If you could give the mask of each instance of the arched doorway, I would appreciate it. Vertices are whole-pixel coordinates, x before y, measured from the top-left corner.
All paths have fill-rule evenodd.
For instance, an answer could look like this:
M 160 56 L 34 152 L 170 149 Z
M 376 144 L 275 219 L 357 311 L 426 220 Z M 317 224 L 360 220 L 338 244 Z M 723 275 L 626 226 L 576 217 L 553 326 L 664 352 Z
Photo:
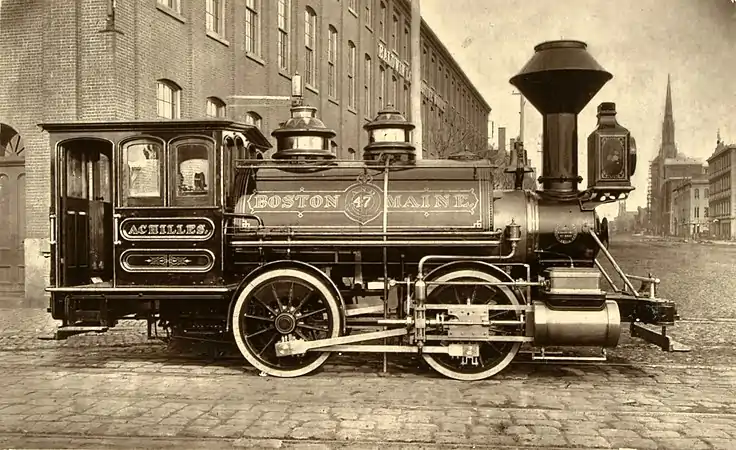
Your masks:
M 25 220 L 25 165 L 24 156 L 25 146 L 22 138 L 16 130 L 5 124 L 0 123 L 0 231 L 0 265 L 0 306 L 22 306 L 25 288 L 24 258 Z

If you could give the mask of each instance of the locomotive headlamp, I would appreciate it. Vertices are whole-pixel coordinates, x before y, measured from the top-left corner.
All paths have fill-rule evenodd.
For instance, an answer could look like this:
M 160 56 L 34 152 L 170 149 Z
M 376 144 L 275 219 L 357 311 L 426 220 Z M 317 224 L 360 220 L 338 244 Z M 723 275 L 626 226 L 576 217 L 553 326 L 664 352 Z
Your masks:
M 364 149 L 364 160 L 377 162 L 387 160 L 397 162 L 412 163 L 415 159 L 415 148 L 411 141 L 411 132 L 416 126 L 410 122 L 397 110 L 390 105 L 378 113 L 374 120 L 364 125 L 364 129 L 369 133 L 369 143 Z
M 588 191 L 593 201 L 604 201 L 627 198 L 629 192 L 634 189 L 630 181 L 636 166 L 636 156 L 635 141 L 631 136 L 629 130 L 619 124 L 616 119 L 615 103 L 609 102 L 602 102 L 598 108 L 598 127 L 588 136 Z

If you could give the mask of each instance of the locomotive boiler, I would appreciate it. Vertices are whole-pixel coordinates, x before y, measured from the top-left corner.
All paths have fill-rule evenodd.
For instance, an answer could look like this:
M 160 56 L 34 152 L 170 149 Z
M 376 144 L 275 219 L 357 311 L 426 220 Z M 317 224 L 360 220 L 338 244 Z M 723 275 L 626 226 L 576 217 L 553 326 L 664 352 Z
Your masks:
M 51 312 L 65 326 L 111 326 L 121 317 L 138 317 L 165 325 L 185 337 L 216 333 L 229 335 L 251 365 L 270 375 L 284 377 L 302 376 L 319 368 L 333 352 L 374 352 L 419 354 L 437 372 L 459 380 L 482 380 L 506 368 L 526 342 L 535 348 L 558 346 L 616 347 L 623 323 L 630 323 L 632 333 L 672 351 L 674 344 L 667 335 L 654 332 L 642 324 L 666 327 L 677 319 L 675 303 L 656 297 L 657 278 L 626 275 L 608 251 L 607 221 L 596 216 L 595 206 L 627 197 L 636 165 L 636 148 L 631 133 L 617 122 L 615 103 L 603 102 L 598 108 L 598 126 L 588 137 L 588 189 L 579 191 L 577 116 L 612 75 L 602 68 L 579 41 L 549 41 L 536 46 L 532 59 L 510 81 L 543 115 L 542 190 L 494 190 L 494 170 L 488 161 L 419 160 L 410 139 L 414 126 L 390 106 L 364 127 L 370 139 L 359 161 L 338 161 L 329 146 L 336 134 L 317 118 L 316 110 L 295 96 L 289 120 L 272 133 L 278 145 L 271 159 L 262 158 L 268 142 L 251 126 L 224 121 L 186 122 L 175 134 L 171 124 L 101 125 L 84 129 L 86 135 L 106 133 L 112 163 L 123 164 L 123 152 L 132 141 L 157 158 L 139 157 L 142 162 L 112 171 L 118 190 L 109 209 L 99 208 L 100 227 L 110 215 L 112 237 L 102 232 L 100 248 L 109 254 L 107 281 L 98 276 L 88 284 L 79 275 L 79 263 L 70 271 L 69 248 L 52 250 L 56 263 L 52 271 Z M 197 185 L 185 191 L 168 176 L 169 193 L 130 202 L 131 178 L 122 179 L 127 169 L 141 181 L 145 166 L 184 178 L 180 155 L 190 155 Z M 65 214 L 74 203 L 62 196 L 52 214 L 52 236 L 80 225 Z M 72 154 L 76 146 L 62 145 L 76 129 L 70 124 L 46 124 L 58 153 Z M 619 289 L 598 261 L 599 255 L 608 259 L 625 284 Z M 518 179 L 526 172 L 523 155 L 512 154 L 514 176 Z M 601 289 L 601 277 L 613 287 L 612 293 Z

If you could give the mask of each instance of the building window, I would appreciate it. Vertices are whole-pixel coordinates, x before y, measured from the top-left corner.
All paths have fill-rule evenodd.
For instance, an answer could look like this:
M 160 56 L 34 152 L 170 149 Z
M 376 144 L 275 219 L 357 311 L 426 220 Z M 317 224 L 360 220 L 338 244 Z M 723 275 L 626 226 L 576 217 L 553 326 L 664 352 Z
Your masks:
M 338 32 L 331 24 L 328 29 L 328 96 L 335 99 L 337 96 L 337 86 L 336 71 L 338 56 Z
M 694 212 L 694 218 L 698 219 L 699 217 L 699 207 L 695 207 Z
M 364 0 L 365 2 L 365 22 L 366 26 L 372 28 L 373 24 L 372 19 L 372 5 L 374 0 Z
M 206 30 L 220 35 L 224 35 L 224 21 L 223 8 L 224 0 L 206 0 Z
M 391 44 L 391 48 L 395 51 L 399 51 L 399 45 L 398 40 L 400 36 L 399 25 L 399 21 L 398 17 L 394 14 L 392 25 Z
M 709 190 L 710 189 L 706 188 L 704 190 L 704 198 L 708 198 L 709 196 Z
M 168 8 L 180 13 L 181 11 L 181 7 L 180 0 L 157 0 L 158 4 L 165 6 Z
M 428 52 L 427 47 L 423 47 L 423 51 L 421 63 L 424 81 L 429 81 L 428 72 L 429 74 L 429 65 L 427 60 L 428 58 Z
M 411 120 L 410 115 L 411 111 L 411 107 L 410 94 L 409 86 L 405 85 L 404 86 L 403 90 L 404 92 L 404 114 L 408 120 Z
M 704 218 L 707 218 L 708 216 L 709 209 L 708 207 L 704 207 Z
M 356 88 L 355 83 L 356 61 L 356 46 L 352 41 L 348 41 L 347 69 L 348 83 L 348 106 L 355 109 L 356 101 Z
M 225 103 L 218 98 L 214 97 L 208 97 L 206 103 L 206 115 L 210 117 L 225 117 Z
M 252 54 L 260 56 L 260 24 L 258 12 L 258 0 L 246 0 L 245 40 L 245 49 L 246 53 Z
M 280 69 L 283 70 L 288 71 L 289 67 L 290 54 L 289 49 L 289 8 L 290 0 L 278 0 L 278 38 L 277 57 Z
M 381 0 L 380 5 L 379 28 L 379 36 L 385 43 L 387 40 L 386 32 L 387 33 L 386 27 L 387 17 L 387 9 L 385 4 Z
M 358 10 L 358 1 L 356 0 L 349 0 L 349 8 L 353 11 L 357 12 Z
M 694 199 L 699 199 L 700 197 L 699 193 L 699 189 L 695 188 L 697 189 L 694 189 Z
M 173 82 L 166 80 L 159 80 L 157 83 L 157 113 L 158 117 L 166 119 L 178 119 L 180 116 L 180 97 L 181 89 Z
M 379 68 L 379 83 L 378 104 L 378 108 L 384 108 L 384 101 L 386 90 L 386 73 L 384 68 L 381 65 Z
M 398 108 L 398 81 L 395 75 L 393 75 L 392 78 L 391 91 L 390 95 L 389 100 L 395 108 Z
M 372 110 L 371 106 L 372 100 L 372 61 L 369 55 L 366 53 L 364 63 L 364 112 L 367 117 L 372 117 Z
M 436 63 L 436 57 L 433 51 L 431 58 L 431 64 L 428 69 L 429 71 L 429 77 L 428 81 L 431 87 L 435 88 L 436 89 L 437 88 L 436 81 L 436 69 L 435 71 Z
M 316 13 L 311 8 L 307 7 L 305 11 L 305 62 L 306 66 L 305 71 L 305 84 L 312 86 L 316 86 L 317 73 L 316 64 L 316 43 L 315 39 L 316 31 Z
M 261 116 L 257 113 L 252 111 L 250 111 L 245 114 L 244 120 L 246 124 L 252 125 L 260 129 L 262 125 L 262 120 Z
M 402 50 L 402 55 L 401 55 L 406 61 L 410 60 L 410 52 L 409 48 L 410 36 L 410 30 L 409 25 L 406 25 L 404 31 L 404 38 L 402 44 L 403 49 Z

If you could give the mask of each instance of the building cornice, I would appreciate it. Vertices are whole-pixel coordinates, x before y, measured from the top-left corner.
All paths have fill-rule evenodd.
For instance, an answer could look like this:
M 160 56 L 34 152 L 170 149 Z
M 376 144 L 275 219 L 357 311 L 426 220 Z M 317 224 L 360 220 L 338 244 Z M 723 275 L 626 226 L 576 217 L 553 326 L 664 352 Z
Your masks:
M 444 58 L 452 65 L 454 70 L 465 84 L 469 86 L 470 90 L 489 114 L 492 110 L 491 107 L 458 63 L 444 44 L 423 18 L 421 20 L 421 25 L 420 34 L 424 32 L 423 37 L 430 41 Z M 402 3 L 402 9 L 410 9 L 411 5 L 410 4 L 411 0 L 397 0 L 397 3 Z

